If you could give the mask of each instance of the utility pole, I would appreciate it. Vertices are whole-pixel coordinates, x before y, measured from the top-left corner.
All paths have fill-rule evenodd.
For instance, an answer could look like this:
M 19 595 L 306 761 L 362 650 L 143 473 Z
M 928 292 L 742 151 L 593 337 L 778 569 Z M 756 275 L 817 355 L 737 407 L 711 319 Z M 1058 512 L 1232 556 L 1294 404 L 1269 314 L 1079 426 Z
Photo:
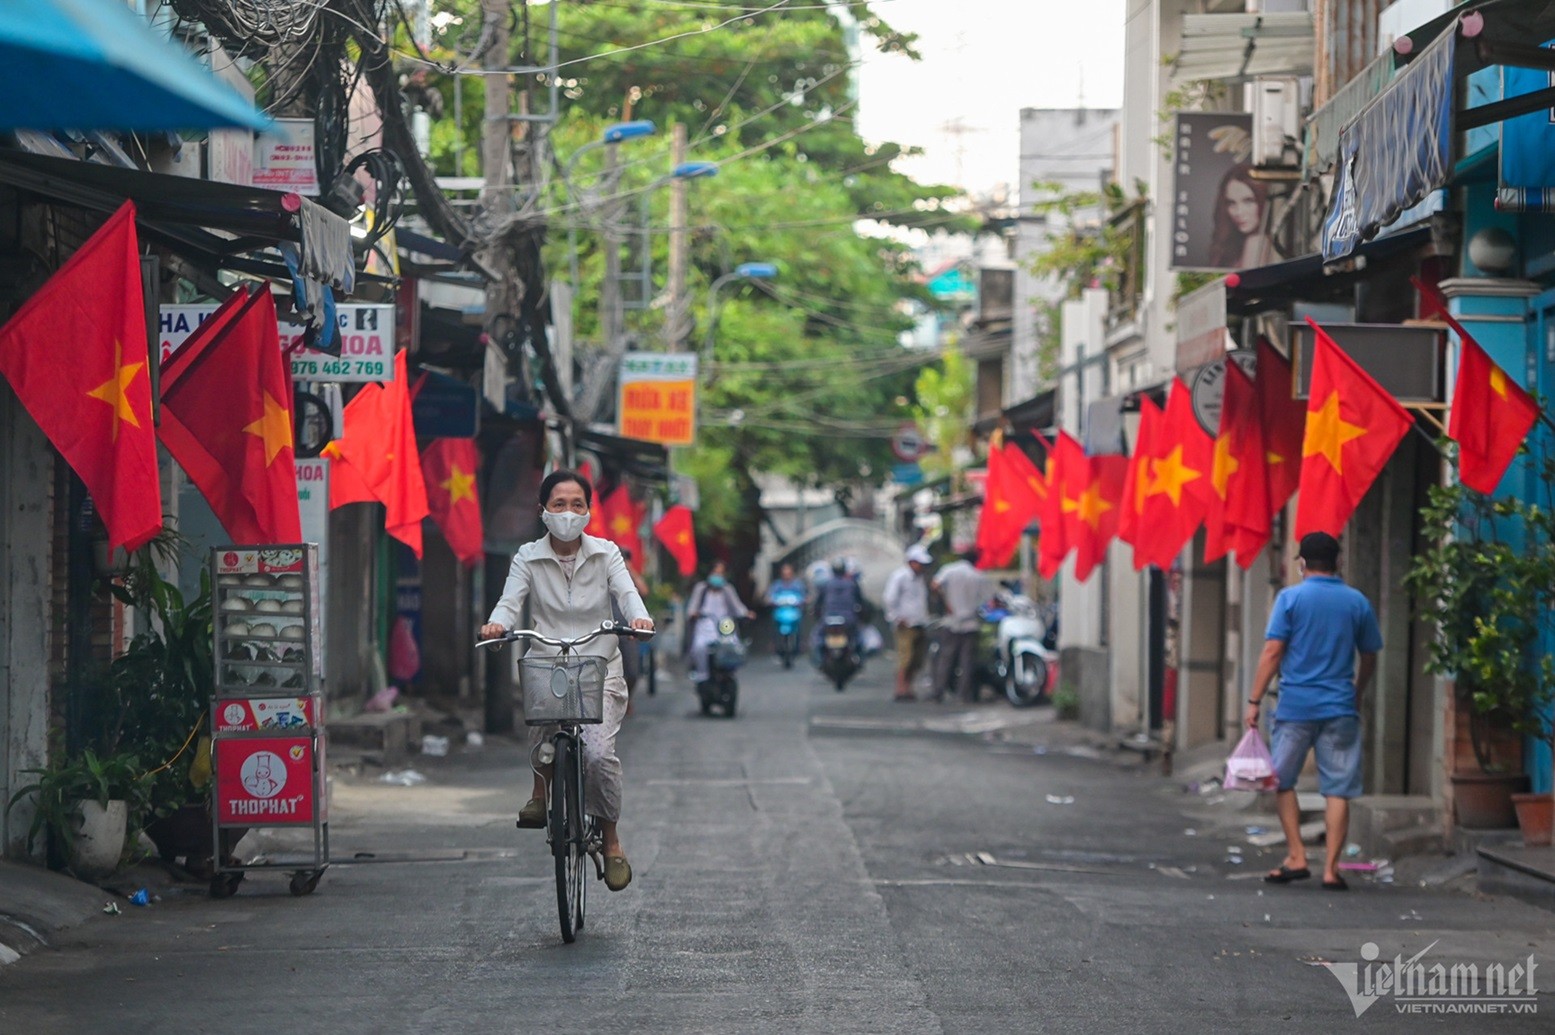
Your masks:
M 616 368 L 625 350 L 623 309 L 620 293 L 621 268 L 619 223 L 622 203 L 611 199 L 618 185 L 618 144 L 612 142 L 605 146 L 604 165 L 599 182 L 601 244 L 604 256 L 604 270 L 599 297 L 600 346 L 587 366 L 581 398 L 574 412 L 582 426 L 597 419 L 603 414 L 606 391 L 616 384 Z
M 675 352 L 689 333 L 688 307 L 686 294 L 688 223 L 687 182 L 682 176 L 673 176 L 670 185 L 668 244 L 668 300 L 664 330 L 667 351 Z M 677 123 L 672 128 L 671 151 L 671 170 L 678 169 L 686 161 L 687 133 L 685 124 Z

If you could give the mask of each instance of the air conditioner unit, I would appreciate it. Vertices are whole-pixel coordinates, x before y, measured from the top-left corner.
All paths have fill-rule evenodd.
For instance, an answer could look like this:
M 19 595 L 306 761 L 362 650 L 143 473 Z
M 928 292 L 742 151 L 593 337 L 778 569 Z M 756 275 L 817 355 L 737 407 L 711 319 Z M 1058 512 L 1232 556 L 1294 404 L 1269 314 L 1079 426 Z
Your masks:
M 1300 104 L 1299 81 L 1294 77 L 1257 78 L 1252 85 L 1251 109 L 1252 113 L 1252 165 L 1262 168 L 1292 168 L 1299 164 Z

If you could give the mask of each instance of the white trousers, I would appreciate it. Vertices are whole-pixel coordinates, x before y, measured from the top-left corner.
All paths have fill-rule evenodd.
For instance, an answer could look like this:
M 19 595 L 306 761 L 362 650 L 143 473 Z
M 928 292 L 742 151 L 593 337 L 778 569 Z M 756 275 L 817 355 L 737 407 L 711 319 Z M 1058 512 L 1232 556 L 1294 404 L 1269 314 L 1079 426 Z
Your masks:
M 604 686 L 602 723 L 581 726 L 585 773 L 585 812 L 605 822 L 618 822 L 621 813 L 623 770 L 616 749 L 616 738 L 626 713 L 628 698 L 627 687 L 617 665 L 612 665 L 612 671 L 607 675 Z M 554 725 L 528 726 L 531 749 L 554 734 L 558 728 Z

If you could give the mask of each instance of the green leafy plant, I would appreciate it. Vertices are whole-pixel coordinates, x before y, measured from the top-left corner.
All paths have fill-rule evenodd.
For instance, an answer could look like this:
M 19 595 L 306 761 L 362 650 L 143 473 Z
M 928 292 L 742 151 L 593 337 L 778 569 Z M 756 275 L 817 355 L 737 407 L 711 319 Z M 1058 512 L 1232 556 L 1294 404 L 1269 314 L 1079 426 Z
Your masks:
M 1064 688 L 1054 692 L 1052 699 L 1057 717 L 1064 720 L 1073 720 L 1079 718 L 1079 697 L 1075 690 Z
M 1555 743 L 1555 726 L 1548 711 L 1555 700 L 1555 661 L 1544 649 L 1555 632 L 1555 508 L 1514 497 L 1491 497 L 1459 484 L 1433 487 L 1422 514 L 1424 539 L 1431 545 L 1417 555 L 1404 581 L 1438 631 L 1430 644 L 1426 670 L 1455 678 L 1458 693 L 1469 704 L 1471 741 L 1477 762 L 1486 773 L 1504 770 L 1508 762 L 1496 752 L 1496 732 L 1531 736 Z M 1555 484 L 1555 461 L 1544 461 L 1541 482 L 1547 491 Z
M 61 760 L 44 767 L 23 770 L 37 779 L 17 790 L 8 803 L 8 812 L 30 797 L 34 808 L 27 838 L 28 851 L 32 849 L 39 835 L 46 833 L 52 845 L 57 846 L 59 859 L 67 858 L 73 846 L 79 823 L 79 811 L 82 801 L 95 801 L 104 806 L 113 800 L 125 800 L 131 813 L 137 813 L 145 807 L 149 784 L 137 757 L 127 754 L 100 755 L 87 748 L 77 756 Z

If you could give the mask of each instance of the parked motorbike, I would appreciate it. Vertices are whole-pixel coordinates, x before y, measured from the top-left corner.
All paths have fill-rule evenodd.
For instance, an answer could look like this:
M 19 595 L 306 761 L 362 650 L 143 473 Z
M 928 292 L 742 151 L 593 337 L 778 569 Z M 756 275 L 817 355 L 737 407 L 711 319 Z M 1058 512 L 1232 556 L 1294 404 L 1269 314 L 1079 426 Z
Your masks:
M 734 675 L 746 660 L 746 645 L 740 637 L 738 623 L 730 616 L 719 620 L 716 628 L 717 639 L 710 645 L 708 659 L 709 677 L 696 685 L 702 715 L 711 716 L 715 707 L 719 708 L 727 718 L 735 717 L 738 705 L 738 683 Z
M 791 591 L 783 591 L 772 595 L 776 650 L 784 668 L 791 669 L 795 658 L 800 653 L 800 630 L 805 599 L 803 594 Z
M 1045 645 L 1046 630 L 1034 602 L 1014 589 L 1000 592 L 997 608 L 989 608 L 986 618 L 995 624 L 995 673 L 1010 703 L 1017 707 L 1026 707 L 1045 701 L 1048 697 L 1051 673 L 1056 671 L 1057 654 Z
M 860 669 L 863 663 L 854 626 L 845 617 L 834 615 L 824 618 L 821 633 L 821 647 L 820 670 L 839 692 L 843 691 L 847 683 Z

